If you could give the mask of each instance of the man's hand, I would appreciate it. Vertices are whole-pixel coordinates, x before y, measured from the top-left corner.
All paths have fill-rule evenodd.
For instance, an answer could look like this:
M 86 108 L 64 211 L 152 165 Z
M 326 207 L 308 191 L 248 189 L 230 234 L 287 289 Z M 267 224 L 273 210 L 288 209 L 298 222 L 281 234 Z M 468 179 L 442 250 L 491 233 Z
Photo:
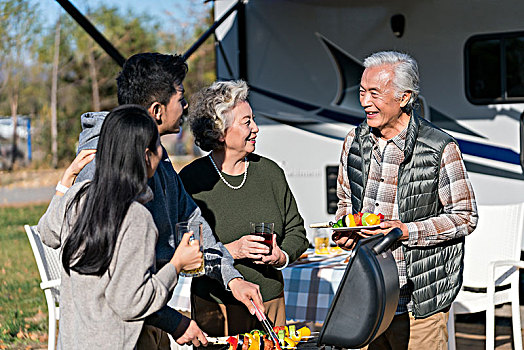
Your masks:
M 176 339 L 176 341 L 179 345 L 183 345 L 191 342 L 194 346 L 207 346 L 208 342 L 203 332 L 198 326 L 194 320 L 191 320 L 189 326 L 184 333 L 180 338 Z
M 263 302 L 258 285 L 248 282 L 240 278 L 233 278 L 229 283 L 229 289 L 231 290 L 234 297 L 241 302 L 248 308 L 250 313 L 253 315 L 255 314 L 255 309 L 251 303 L 251 299 L 254 303 L 262 313 L 265 313 Z
M 351 232 L 335 232 L 332 236 L 332 240 L 341 248 L 345 250 L 353 250 L 355 247 L 358 241 L 361 237 L 359 234 L 354 231 L 349 231 Z
M 362 230 L 360 231 L 366 234 L 377 234 L 382 233 L 385 235 L 395 228 L 400 228 L 403 234 L 399 240 L 405 240 L 409 239 L 409 233 L 407 225 L 403 223 L 399 220 L 388 220 L 380 223 L 380 229 L 366 230 Z

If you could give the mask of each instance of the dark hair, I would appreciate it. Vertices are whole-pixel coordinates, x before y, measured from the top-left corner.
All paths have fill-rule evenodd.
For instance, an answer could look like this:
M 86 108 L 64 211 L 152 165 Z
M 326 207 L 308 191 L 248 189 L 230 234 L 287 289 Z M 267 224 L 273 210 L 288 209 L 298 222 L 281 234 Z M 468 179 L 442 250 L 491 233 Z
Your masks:
M 120 105 L 127 104 L 137 104 L 148 108 L 152 103 L 156 101 L 164 105 L 167 105 L 172 95 L 176 93 L 176 88 L 181 85 L 188 71 L 188 67 L 182 56 L 178 55 L 168 55 L 157 53 L 141 53 L 131 56 L 124 64 L 122 70 L 117 78 L 118 93 L 118 101 Z
M 69 235 L 63 244 L 62 263 L 66 273 L 70 274 L 70 269 L 79 273 L 100 276 L 106 272 L 111 262 L 122 223 L 129 207 L 139 194 L 146 190 L 147 182 L 147 169 L 145 159 L 146 147 L 153 152 L 157 150 L 156 146 L 159 136 L 157 126 L 144 107 L 136 105 L 124 105 L 116 108 L 107 115 L 102 125 L 96 156 L 96 170 L 92 181 L 81 188 L 67 207 L 67 221 L 69 225 L 73 206 L 76 212 L 76 218 Z

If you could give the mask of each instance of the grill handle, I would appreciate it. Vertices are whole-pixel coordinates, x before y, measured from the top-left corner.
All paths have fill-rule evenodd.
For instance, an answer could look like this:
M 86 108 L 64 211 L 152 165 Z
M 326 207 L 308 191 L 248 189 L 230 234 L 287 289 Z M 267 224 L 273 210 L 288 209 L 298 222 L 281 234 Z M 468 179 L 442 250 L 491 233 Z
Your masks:
M 397 228 L 395 228 L 392 230 L 386 235 L 382 238 L 382 240 L 373 247 L 373 251 L 378 255 L 384 252 L 390 248 L 403 234 L 401 229 Z

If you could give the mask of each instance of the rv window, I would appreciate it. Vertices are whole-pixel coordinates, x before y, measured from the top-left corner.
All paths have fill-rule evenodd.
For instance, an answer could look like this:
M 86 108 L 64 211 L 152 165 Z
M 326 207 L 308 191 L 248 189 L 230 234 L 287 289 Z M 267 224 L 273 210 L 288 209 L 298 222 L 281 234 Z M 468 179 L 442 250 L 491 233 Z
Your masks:
M 472 36 L 466 43 L 465 52 L 466 94 L 470 102 L 477 104 L 511 103 L 524 101 L 524 32 L 508 33 Z
M 524 36 L 519 38 L 507 39 L 506 44 L 507 77 L 508 97 L 524 97 Z

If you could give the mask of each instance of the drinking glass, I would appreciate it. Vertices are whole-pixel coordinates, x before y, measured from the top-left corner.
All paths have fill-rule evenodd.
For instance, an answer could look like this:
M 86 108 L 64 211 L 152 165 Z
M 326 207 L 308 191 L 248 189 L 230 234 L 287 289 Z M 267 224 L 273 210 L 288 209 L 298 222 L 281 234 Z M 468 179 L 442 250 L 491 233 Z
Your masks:
M 316 229 L 314 238 L 315 254 L 329 254 L 329 235 L 328 230 L 324 229 Z
M 269 248 L 269 253 L 265 255 L 272 255 L 272 250 L 274 230 L 274 223 L 262 222 L 258 223 L 250 222 L 251 230 L 251 234 L 261 236 L 265 239 L 261 242 Z
M 193 232 L 190 238 L 190 242 L 197 240 L 199 244 L 200 251 L 203 252 L 202 235 L 203 226 L 201 222 L 193 221 L 195 222 L 180 222 L 176 224 L 175 228 L 176 232 L 177 246 L 179 245 L 184 234 L 188 232 Z M 196 277 L 204 275 L 205 272 L 204 267 L 204 258 L 202 255 L 202 263 L 198 268 L 190 270 L 180 270 L 180 276 L 189 277 Z

